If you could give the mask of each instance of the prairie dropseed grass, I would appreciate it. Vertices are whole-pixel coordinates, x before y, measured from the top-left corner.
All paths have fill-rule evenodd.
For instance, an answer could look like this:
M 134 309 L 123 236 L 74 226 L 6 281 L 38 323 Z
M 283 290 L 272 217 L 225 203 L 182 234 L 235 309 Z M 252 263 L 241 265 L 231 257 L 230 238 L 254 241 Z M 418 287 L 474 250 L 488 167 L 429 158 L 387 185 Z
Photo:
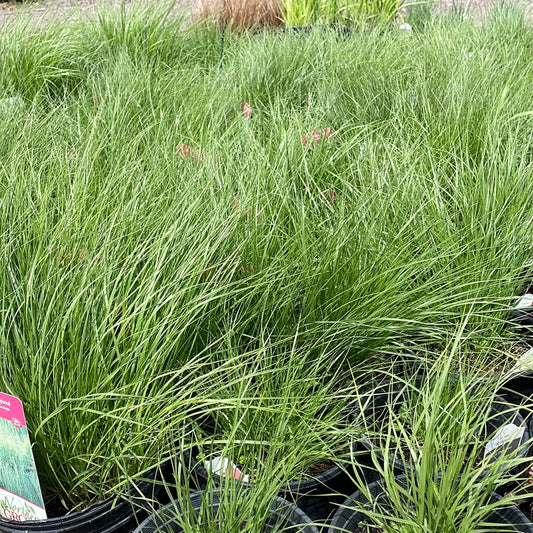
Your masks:
M 154 10 L 105 11 L 95 20 L 38 29 L 13 24 L 0 31 L 0 98 L 12 99 L 0 107 L 0 351 L 0 389 L 22 398 L 45 497 L 58 496 L 66 510 L 112 495 L 170 455 L 197 446 L 200 423 L 210 415 L 225 424 L 224 445 L 234 452 L 243 442 L 270 459 L 275 451 L 287 453 L 287 460 L 261 467 L 267 494 L 310 461 L 338 448 L 345 428 L 325 440 L 325 426 L 310 419 L 318 404 L 350 399 L 345 384 L 350 371 L 379 356 L 387 362 L 404 353 L 423 353 L 430 360 L 444 351 L 462 323 L 463 356 L 484 369 L 495 353 L 508 354 L 518 338 L 507 324 L 510 303 L 530 276 L 533 212 L 528 188 L 532 178 L 531 31 L 511 12 L 501 11 L 484 26 L 454 19 L 435 21 L 414 32 L 366 30 L 341 38 L 335 29 L 322 28 L 305 32 L 225 33 L 224 63 L 219 68 L 220 32 L 210 27 L 169 22 L 169 4 Z M 289 439 L 288 419 L 293 423 L 298 439 Z M 307 415 L 289 419 L 297 404 Z M 318 377 L 336 375 L 331 385 Z

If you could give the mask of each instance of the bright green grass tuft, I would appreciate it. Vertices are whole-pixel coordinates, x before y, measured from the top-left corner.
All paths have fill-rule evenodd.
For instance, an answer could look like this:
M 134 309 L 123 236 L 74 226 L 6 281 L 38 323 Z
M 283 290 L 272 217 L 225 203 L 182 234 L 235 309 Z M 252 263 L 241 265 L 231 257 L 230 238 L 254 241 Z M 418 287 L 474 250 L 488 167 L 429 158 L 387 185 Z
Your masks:
M 168 22 L 164 5 L 153 13 L 103 12 L 97 21 L 36 30 L 23 26 L 6 26 L 0 32 L 0 97 L 17 99 L 0 104 L 0 351 L 0 388 L 23 399 L 40 478 L 46 495 L 59 493 L 66 507 L 101 498 L 172 451 L 174 443 L 190 437 L 189 421 L 224 398 L 223 377 L 248 353 L 295 354 L 309 361 L 325 357 L 355 364 L 375 354 L 444 349 L 467 313 L 470 318 L 463 331 L 469 356 L 505 349 L 516 339 L 505 323 L 510 299 L 530 283 L 533 210 L 530 195 L 532 172 L 532 33 L 515 15 L 499 11 L 484 27 L 447 18 L 415 33 L 364 31 L 345 37 L 331 31 L 226 35 L 222 64 L 219 60 L 220 33 Z M 252 107 L 251 121 L 242 113 L 243 100 Z M 305 376 L 306 367 L 283 361 Z

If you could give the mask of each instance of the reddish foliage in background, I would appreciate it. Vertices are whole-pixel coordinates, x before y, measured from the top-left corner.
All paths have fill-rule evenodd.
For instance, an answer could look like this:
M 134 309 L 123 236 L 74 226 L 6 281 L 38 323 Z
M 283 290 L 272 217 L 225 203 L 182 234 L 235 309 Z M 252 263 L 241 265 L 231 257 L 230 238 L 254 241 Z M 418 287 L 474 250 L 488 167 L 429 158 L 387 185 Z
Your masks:
M 310 134 L 302 135 L 302 144 L 304 147 L 308 145 L 312 146 L 316 146 L 322 142 L 330 142 L 333 132 L 332 128 L 327 127 L 329 128 L 325 128 L 311 132 Z
M 211 263 L 207 263 L 206 267 L 204 269 L 201 274 L 201 276 L 200 278 L 202 282 L 205 281 L 212 272 L 211 271 L 211 267 L 212 267 Z
M 327 194 L 327 201 L 332 204 L 335 204 L 337 201 L 337 193 L 333 190 L 329 190 Z
M 176 147 L 175 152 L 177 156 L 183 159 L 194 160 L 202 162 L 204 161 L 206 156 L 205 152 L 202 152 L 198 149 L 185 144 L 178 143 Z
M 240 201 L 236 198 L 233 197 L 232 204 L 234 211 L 239 212 L 243 218 L 247 222 L 251 222 L 255 219 L 258 224 L 261 222 L 261 213 L 254 214 L 255 211 L 251 209 L 247 210 L 241 207 Z
M 255 273 L 255 269 L 253 265 L 241 265 L 240 269 L 242 274 L 253 274 Z
M 283 25 L 280 10 L 279 0 L 199 0 L 196 16 L 201 19 L 212 21 L 219 26 L 230 26 L 234 29 L 242 30 L 254 28 L 270 27 Z
M 252 114 L 252 109 L 250 105 L 245 101 L 242 101 L 241 103 L 241 107 L 243 115 L 249 120 L 251 120 Z

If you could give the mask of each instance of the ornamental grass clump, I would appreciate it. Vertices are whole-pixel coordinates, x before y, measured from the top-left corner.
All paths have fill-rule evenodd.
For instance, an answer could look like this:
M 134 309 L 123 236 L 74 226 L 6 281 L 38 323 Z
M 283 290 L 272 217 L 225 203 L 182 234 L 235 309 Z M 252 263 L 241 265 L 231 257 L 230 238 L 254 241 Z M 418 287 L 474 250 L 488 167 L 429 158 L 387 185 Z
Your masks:
M 360 410 L 365 430 L 365 445 L 374 457 L 380 457 L 383 463 L 391 463 L 390 467 L 398 472 L 409 472 L 435 468 L 437 463 L 449 474 L 458 477 L 466 476 L 478 479 L 480 483 L 494 463 L 498 463 L 503 480 L 508 476 L 507 470 L 512 470 L 528 452 L 529 434 L 525 423 L 516 406 L 506 404 L 504 400 L 496 395 L 501 383 L 496 376 L 487 376 L 481 368 L 473 372 L 460 365 L 456 367 L 453 362 L 462 355 L 455 346 L 422 373 L 404 377 L 391 375 L 389 380 L 382 382 L 360 400 Z M 483 366 L 483 357 L 478 357 L 478 365 Z M 378 471 L 388 468 L 380 465 Z
M 361 32 L 343 40 L 336 32 L 227 34 L 220 63 L 220 31 L 169 19 L 169 6 L 162 2 L 155 11 L 102 11 L 99 18 L 69 26 L 54 23 L 42 30 L 12 23 L 0 31 L 0 98 L 9 100 L 0 106 L 0 342 L 0 390 L 22 398 L 40 480 L 47 498 L 58 497 L 62 513 L 114 494 L 180 446 L 194 446 L 197 438 L 190 425 L 210 412 L 233 433 L 242 414 L 248 422 L 240 441 L 251 440 L 264 456 L 277 446 L 260 427 L 266 420 L 280 436 L 292 400 L 306 414 L 287 418 L 300 436 L 319 404 L 344 395 L 340 382 L 325 383 L 316 376 L 331 371 L 326 359 L 345 369 L 380 353 L 391 358 L 406 351 L 442 353 L 467 312 L 471 314 L 464 333 L 468 356 L 497 349 L 504 352 L 516 339 L 506 324 L 509 303 L 523 285 L 524 265 L 530 264 L 533 210 L 528 192 L 531 180 L 530 51 L 532 30 L 502 16 L 486 27 L 448 19 L 426 32 Z M 288 472 L 302 474 L 309 458 L 340 449 L 341 430 L 306 458 L 287 437 L 283 449 L 298 459 Z M 333 411 L 302 439 L 315 444 L 337 415 Z M 302 145 L 302 135 L 318 132 L 321 142 Z M 280 385 L 275 391 L 262 381 L 265 375 Z M 266 462 L 260 476 L 274 479 Z
M 403 0 L 360 0 L 356 2 L 347 2 L 336 0 L 278 0 L 280 7 L 281 17 L 286 26 L 332 25 L 357 26 L 382 26 L 394 22 L 404 4 Z
M 198 442 L 197 460 L 208 480 L 215 473 L 220 484 L 226 478 L 253 484 L 269 479 L 284 486 L 286 492 L 290 481 L 311 479 L 317 474 L 347 460 L 352 442 L 361 429 L 352 423 L 349 393 L 342 388 L 347 378 L 341 360 L 328 354 L 311 359 L 299 350 L 284 354 L 273 348 L 265 348 L 259 351 L 243 354 L 241 367 L 232 368 L 232 374 L 227 376 L 228 385 L 220 388 L 220 395 L 212 403 L 219 406 L 205 419 Z
M 165 507 L 159 510 L 147 521 L 140 525 L 137 533 L 148 533 L 156 527 L 158 531 L 164 531 L 170 533 L 195 533 L 199 531 L 210 533 L 220 532 L 233 533 L 237 531 L 256 533 L 298 531 L 302 533 L 315 533 L 319 531 L 312 525 L 311 521 L 299 508 L 276 495 L 272 485 L 263 483 L 245 489 L 241 486 L 233 484 L 222 487 L 209 487 L 201 491 L 193 492 L 183 487 L 178 492 L 178 497 Z
M 228 26 L 235 30 L 254 29 L 265 27 L 267 28 L 279 26 L 281 22 L 280 9 L 277 0 L 199 0 L 196 15 L 200 20 L 208 20 L 215 23 L 220 26 Z
M 334 517 L 329 533 L 352 531 L 360 533 L 391 533 L 400 531 L 403 533 L 438 532 L 449 533 L 456 532 L 469 533 L 476 531 L 499 533 L 521 531 L 530 531 L 531 525 L 527 518 L 515 507 L 516 498 L 508 495 L 502 497 L 484 487 L 469 487 L 458 484 L 451 486 L 439 479 L 427 479 L 416 475 L 397 476 L 379 480 L 348 498 Z
M 492 379 L 478 375 L 450 375 L 451 365 L 459 345 L 455 342 L 448 355 L 437 365 L 430 370 L 422 387 L 416 384 L 417 378 L 406 378 L 403 382 L 406 387 L 412 387 L 417 400 L 411 413 L 399 414 L 391 407 L 391 416 L 388 424 L 382 427 L 379 447 L 370 447 L 370 460 L 381 486 L 379 493 L 372 493 L 362 478 L 356 476 L 355 480 L 365 500 L 357 502 L 356 507 L 362 514 L 364 523 L 382 532 L 403 531 L 408 532 L 431 531 L 447 532 L 458 531 L 508 531 L 515 530 L 508 524 L 493 524 L 495 510 L 504 509 L 520 499 L 518 492 L 507 492 L 512 487 L 523 484 L 529 464 L 525 457 L 531 441 L 520 437 L 523 427 L 514 428 L 509 441 L 498 437 L 498 433 L 483 431 L 490 426 L 495 416 L 491 408 L 499 382 L 497 378 Z M 506 492 L 504 498 L 493 496 L 493 491 Z M 513 406 L 502 412 L 512 415 Z

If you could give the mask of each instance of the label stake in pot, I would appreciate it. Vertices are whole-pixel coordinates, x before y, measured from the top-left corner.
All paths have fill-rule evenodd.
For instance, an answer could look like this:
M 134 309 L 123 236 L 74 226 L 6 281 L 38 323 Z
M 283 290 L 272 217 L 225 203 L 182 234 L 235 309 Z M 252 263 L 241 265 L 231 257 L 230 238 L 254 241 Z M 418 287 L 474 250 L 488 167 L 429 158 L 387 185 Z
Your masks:
M 511 423 L 503 426 L 498 429 L 491 440 L 486 444 L 484 455 L 484 459 L 491 454 L 490 462 L 494 462 L 497 458 L 498 454 L 492 453 L 499 448 L 505 446 L 506 454 L 510 454 L 516 450 L 520 444 L 525 430 L 525 428 L 517 426 Z
M 0 392 L 0 515 L 4 518 L 15 521 L 40 520 L 47 518 L 33 455 L 22 404 L 19 398 Z

